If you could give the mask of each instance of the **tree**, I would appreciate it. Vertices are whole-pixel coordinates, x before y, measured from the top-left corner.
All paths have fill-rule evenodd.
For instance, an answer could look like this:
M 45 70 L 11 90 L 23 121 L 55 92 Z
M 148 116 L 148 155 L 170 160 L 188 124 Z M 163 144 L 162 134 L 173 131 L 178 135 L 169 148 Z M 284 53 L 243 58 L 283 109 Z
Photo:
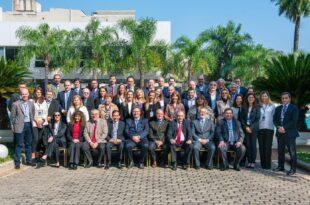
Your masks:
M 310 15 L 310 1 L 308 0 L 271 0 L 272 2 L 276 2 L 276 5 L 279 6 L 279 15 L 280 15 L 284 14 L 288 19 L 294 23 L 295 23 L 294 40 L 294 47 L 293 51 L 295 52 L 298 50 L 300 25 L 301 19 L 302 16 L 307 17 Z
M 162 60 L 165 56 L 165 52 L 166 46 L 165 42 L 161 41 L 154 41 L 155 34 L 157 29 L 155 20 L 150 18 L 146 18 L 138 22 L 132 19 L 126 19 L 122 20 L 119 24 L 120 29 L 124 32 L 129 35 L 130 39 L 127 43 L 128 47 L 127 54 L 124 59 L 128 64 L 129 69 L 132 68 L 139 73 L 140 79 L 139 87 L 143 87 L 145 73 L 153 69 L 153 68 L 162 66 Z
M 30 78 L 31 76 L 27 68 L 22 66 L 18 65 L 18 63 L 14 61 L 5 61 L 3 57 L 0 60 L 0 80 L 1 78 L 0 85 L 0 129 L 6 129 L 8 125 L 7 115 L 6 108 L 6 99 L 10 98 L 11 94 L 17 92 L 18 92 L 17 86 L 16 85 L 21 82 L 23 82 L 26 77 Z
M 299 106 L 310 102 L 310 54 L 299 53 L 295 53 L 287 56 L 283 55 L 273 59 L 266 67 L 266 76 L 259 78 L 253 82 L 254 87 L 259 91 L 266 90 L 270 92 L 271 97 L 275 100 L 280 98 L 281 93 L 286 91 L 291 93 L 292 97 L 292 101 Z
M 173 46 L 175 54 L 174 57 L 176 61 L 176 63 L 180 65 L 175 67 L 178 68 L 182 68 L 178 71 L 184 75 L 184 72 L 187 73 L 187 82 L 189 82 L 192 78 L 193 73 L 196 72 L 202 73 L 202 72 L 210 70 L 210 67 L 207 60 L 209 56 L 207 51 L 201 46 L 203 46 L 203 42 L 199 37 L 195 40 L 191 40 L 187 37 L 185 36 L 181 36 L 183 37 L 178 38 L 174 44 Z
M 94 79 L 98 79 L 98 71 L 102 71 L 100 72 L 103 73 L 115 66 L 115 62 L 111 55 L 114 49 L 113 44 L 118 40 L 118 36 L 117 32 L 115 28 L 109 27 L 104 28 L 100 27 L 100 21 L 94 17 L 86 27 L 82 35 L 82 39 L 83 57 L 84 66 L 83 67 L 83 71 L 91 72 Z
M 216 57 L 216 77 L 218 78 L 222 77 L 227 78 L 228 74 L 232 71 L 233 67 L 233 61 L 234 57 L 242 52 L 245 46 L 252 44 L 251 36 L 246 33 L 241 35 L 241 24 L 236 25 L 230 20 L 227 25 L 224 27 L 220 25 L 213 29 L 208 29 L 200 34 L 200 37 L 205 44 L 206 42 L 209 51 Z
M 266 68 L 271 59 L 279 55 L 279 52 L 276 52 L 271 49 L 267 49 L 265 48 L 261 45 L 253 45 L 249 46 L 246 46 L 241 54 L 236 56 L 233 61 L 233 64 L 235 69 L 233 70 L 231 78 L 238 77 L 242 78 L 243 83 L 246 85 L 251 85 L 252 81 L 258 78 L 258 77 L 262 77 L 265 76 Z
M 23 26 L 18 29 L 16 33 L 17 36 L 20 40 L 22 46 L 19 55 L 19 59 L 24 65 L 29 65 L 30 59 L 34 57 L 38 59 L 43 59 L 44 65 L 44 73 L 45 77 L 44 84 L 45 89 L 47 88 L 48 80 L 48 74 L 51 68 L 50 67 L 51 62 L 59 57 L 60 51 L 63 44 L 63 39 L 66 31 L 54 28 L 50 28 L 49 24 L 43 23 L 38 26 L 38 27 L 34 29 L 29 27 Z

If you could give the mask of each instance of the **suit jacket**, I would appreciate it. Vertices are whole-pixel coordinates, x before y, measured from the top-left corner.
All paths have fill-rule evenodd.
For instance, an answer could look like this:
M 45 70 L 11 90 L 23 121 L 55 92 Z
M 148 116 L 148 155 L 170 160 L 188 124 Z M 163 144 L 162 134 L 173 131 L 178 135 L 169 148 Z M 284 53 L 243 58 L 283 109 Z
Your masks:
M 50 104 L 49 108 L 48 109 L 48 117 L 52 117 L 55 112 L 59 112 L 60 110 L 60 106 L 57 100 L 53 99 Z
M 216 136 L 219 142 L 220 141 L 228 142 L 229 138 L 229 133 L 228 128 L 227 121 L 224 117 L 224 119 L 220 120 L 216 128 Z M 244 139 L 244 133 L 242 129 L 241 123 L 235 119 L 233 117 L 232 121 L 233 125 L 233 131 L 235 136 L 237 137 L 237 141 L 241 142 L 242 143 Z
M 203 86 L 197 85 L 196 84 L 196 89 L 197 95 L 199 93 L 201 95 L 205 96 L 205 95 L 207 91 L 208 87 L 206 84 L 201 85 Z
M 12 124 L 13 132 L 16 133 L 22 133 L 24 128 L 24 111 L 22 107 L 22 100 L 17 100 L 19 101 L 14 102 L 12 106 L 11 112 Z M 33 119 L 34 119 L 35 109 L 33 101 L 29 101 L 28 99 L 29 115 L 30 119 L 30 123 L 32 123 Z
M 132 118 L 126 120 L 126 125 L 125 132 L 128 139 L 130 139 L 134 136 L 140 136 L 141 139 L 143 139 L 147 137 L 149 132 L 149 127 L 148 120 L 141 117 L 138 123 L 136 128 L 135 122 L 136 121 Z
M 86 101 L 86 102 L 85 104 L 85 100 L 83 97 L 82 100 L 84 105 L 87 109 L 90 114 L 90 111 L 95 108 L 94 104 L 94 100 L 93 99 L 89 97 Z
M 95 136 L 96 138 L 97 143 L 105 143 L 107 142 L 106 137 L 107 139 L 108 130 L 107 123 L 105 119 L 99 119 L 97 123 L 96 132 Z M 87 121 L 84 131 L 84 135 L 85 141 L 90 142 L 93 135 L 93 124 L 94 126 L 93 122 L 89 121 L 88 123 Z
M 169 98 L 170 98 L 168 91 L 168 87 L 164 87 L 162 91 L 164 96 L 164 97 Z M 181 96 L 181 88 L 177 87 L 175 87 L 175 91 L 179 93 Z
M 159 102 L 155 103 L 153 106 L 152 104 L 153 108 L 152 110 L 150 104 L 148 107 L 146 102 L 143 106 L 144 116 L 144 117 L 149 120 L 150 120 L 150 121 L 155 119 L 156 117 L 156 110 L 161 108 L 160 104 Z M 153 112 L 153 116 L 151 118 L 151 112 Z
M 67 142 L 71 142 L 69 143 L 73 142 L 73 124 L 69 123 L 67 126 L 67 133 L 66 131 Z M 84 141 L 84 132 L 85 126 L 81 126 L 80 128 L 79 137 L 79 141 L 82 142 Z
M 93 90 L 90 91 L 90 96 L 89 97 L 93 99 L 93 100 L 98 97 L 99 89 L 98 87 L 97 89 Z
M 205 119 L 205 121 L 203 127 L 202 127 L 199 119 L 197 119 L 193 121 L 191 125 L 191 131 L 193 138 L 194 141 L 199 141 L 199 139 L 208 139 L 209 141 L 213 141 L 214 137 L 215 126 L 214 125 L 213 121 L 210 119 Z
M 251 128 L 253 134 L 258 134 L 259 126 L 260 112 L 260 108 L 258 107 L 254 109 L 251 110 L 250 117 L 250 125 L 247 125 L 247 121 L 248 109 L 249 108 L 243 107 L 241 109 L 241 124 L 244 130 L 245 130 L 245 127 L 248 126 Z
M 132 118 L 132 111 L 133 109 L 136 105 L 133 101 L 130 113 L 129 110 L 127 103 L 122 103 L 120 107 L 121 107 L 120 112 L 121 110 L 121 120 L 125 121 L 126 119 L 131 118 Z
M 207 91 L 205 95 L 206 100 L 208 103 L 208 104 L 213 110 L 215 117 L 219 116 L 218 115 L 217 102 L 216 104 L 215 102 L 215 108 L 212 108 L 211 99 L 211 95 L 209 91 Z M 216 103 L 218 100 L 220 100 L 221 97 L 219 92 L 217 90 L 216 94 L 216 98 L 215 96 Z
M 297 129 L 298 117 L 299 113 L 298 109 L 295 105 L 291 104 L 289 104 L 286 111 L 284 115 L 283 124 L 281 121 L 281 114 L 283 106 L 283 105 L 278 106 L 275 110 L 275 115 L 274 113 L 273 120 L 274 124 L 277 128 L 281 126 L 285 129 L 285 133 L 284 135 L 289 138 L 294 138 L 299 137 L 298 128 Z M 276 135 L 279 136 L 280 134 L 277 130 Z
M 149 125 L 150 130 L 149 131 L 149 140 L 155 140 L 153 141 L 159 140 L 165 142 L 166 135 L 168 124 L 168 122 L 164 120 L 163 119 L 159 126 L 157 120 L 154 120 L 150 122 Z
M 73 97 L 77 94 L 72 90 L 70 90 L 69 96 L 67 100 L 67 107 L 65 107 L 65 91 L 63 91 L 59 93 L 58 92 L 58 96 L 57 99 L 60 105 L 61 110 L 68 110 L 71 105 L 71 104 Z
M 247 92 L 247 89 L 244 87 L 240 87 L 239 91 L 239 93 L 237 89 L 237 93 L 243 95 L 241 96 L 246 96 Z
M 100 105 L 98 109 L 99 109 L 100 113 L 100 117 L 103 118 L 105 118 L 106 112 L 105 107 L 107 106 L 105 105 Z M 112 119 L 112 113 L 116 110 L 118 110 L 118 108 L 115 104 L 111 103 L 110 106 L 109 115 L 110 117 L 108 118 Z
M 61 120 L 59 123 L 58 131 L 56 135 L 54 134 L 53 129 L 53 124 L 49 123 L 48 128 L 48 137 L 52 136 L 53 138 L 61 141 L 64 147 L 66 147 L 66 141 L 67 143 L 66 136 L 67 128 L 66 124 L 64 124 Z
M 57 90 L 57 86 L 53 83 L 52 84 L 48 84 L 47 86 L 47 90 L 52 90 L 54 94 L 54 99 L 56 99 L 59 93 L 65 90 L 65 88 L 63 84 L 61 83 L 60 82 L 59 87 Z
M 168 140 L 175 139 L 177 135 L 178 127 L 178 122 L 175 120 L 174 120 L 169 123 L 167 133 L 167 138 Z M 185 141 L 190 140 L 192 140 L 192 135 L 190 126 L 190 122 L 187 120 L 183 120 L 182 125 L 182 132 L 184 136 L 185 140 Z
M 74 91 L 75 95 L 79 95 L 82 99 L 83 95 L 83 90 L 81 87 L 78 92 L 77 90 L 76 92 L 75 88 L 71 89 Z
M 94 105 L 95 109 L 98 109 L 100 105 L 104 105 L 105 104 L 105 100 L 98 97 L 97 96 L 94 100 Z
M 112 88 L 113 86 L 113 96 L 117 95 L 118 89 L 118 85 L 114 84 L 116 85 L 111 86 L 109 85 L 106 86 L 108 93 L 112 94 Z
M 186 98 L 182 100 L 182 103 L 184 106 L 186 114 L 187 114 L 190 108 L 189 109 L 188 102 L 189 100 Z M 196 99 L 194 99 L 195 103 L 196 105 Z
M 119 139 L 123 141 L 125 140 L 124 134 L 125 128 L 125 123 L 123 121 L 119 121 L 118 124 L 117 135 L 117 139 Z M 107 141 L 110 141 L 113 137 L 113 123 L 112 121 L 108 121 L 108 130 Z
M 14 95 L 13 93 L 11 97 L 8 101 L 8 102 L 7 106 L 10 111 L 11 111 L 13 103 L 21 99 L 21 95 L 18 93 L 14 93 Z
M 135 91 L 139 88 L 135 85 L 134 84 L 133 91 L 133 92 L 137 92 Z M 131 90 L 131 88 L 130 90 L 127 84 L 126 86 L 126 90 L 127 92 Z

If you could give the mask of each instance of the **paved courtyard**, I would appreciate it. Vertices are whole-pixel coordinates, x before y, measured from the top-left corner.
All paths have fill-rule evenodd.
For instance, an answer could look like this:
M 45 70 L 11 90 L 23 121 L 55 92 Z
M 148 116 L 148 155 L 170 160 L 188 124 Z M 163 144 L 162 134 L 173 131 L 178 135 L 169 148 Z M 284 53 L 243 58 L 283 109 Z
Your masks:
M 115 168 L 108 170 L 93 168 L 87 169 L 81 168 L 76 171 L 71 171 L 64 168 L 59 168 L 45 167 L 40 169 L 29 168 L 24 170 L 16 171 L 11 175 L 0 178 L 0 203 L 3 204 L 304 204 L 310 204 L 310 182 L 309 175 L 303 173 L 299 173 L 292 177 L 285 176 L 284 173 L 275 173 L 271 171 L 255 170 L 242 170 L 240 173 L 233 170 L 222 172 L 216 169 L 211 171 L 202 169 L 198 171 L 194 169 L 187 171 L 179 169 L 175 172 L 169 169 L 157 168 L 147 168 L 143 170 L 136 168 L 119 170 Z

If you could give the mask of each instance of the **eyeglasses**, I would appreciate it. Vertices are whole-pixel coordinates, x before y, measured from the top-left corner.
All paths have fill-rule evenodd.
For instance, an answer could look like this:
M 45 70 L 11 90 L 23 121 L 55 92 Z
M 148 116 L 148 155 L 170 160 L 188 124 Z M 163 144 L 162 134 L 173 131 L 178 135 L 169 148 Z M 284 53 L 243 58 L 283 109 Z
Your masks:
M 57 117 L 61 115 L 60 114 L 56 114 L 53 116 Z

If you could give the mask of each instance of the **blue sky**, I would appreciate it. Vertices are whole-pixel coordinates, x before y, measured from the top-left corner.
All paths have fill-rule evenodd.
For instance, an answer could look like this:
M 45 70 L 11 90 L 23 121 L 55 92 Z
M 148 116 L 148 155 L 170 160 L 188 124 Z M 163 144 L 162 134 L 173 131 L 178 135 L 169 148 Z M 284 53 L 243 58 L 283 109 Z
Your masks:
M 292 52 L 293 42 L 294 24 L 283 16 L 278 17 L 278 8 L 269 0 L 176 0 L 40 0 L 43 9 L 47 10 L 50 8 L 67 8 L 83 10 L 87 15 L 96 10 L 108 10 L 131 9 L 136 10 L 137 19 L 145 17 L 152 17 L 158 20 L 172 21 L 172 41 L 176 40 L 180 35 L 186 35 L 193 39 L 201 32 L 208 28 L 214 27 L 220 24 L 224 25 L 230 20 L 242 24 L 242 31 L 251 34 L 254 42 L 262 44 L 266 47 L 287 52 Z M 300 49 L 310 52 L 310 18 L 303 18 L 301 22 L 300 43 Z M 7 10 L 11 10 L 11 0 L 0 0 L 0 6 Z

